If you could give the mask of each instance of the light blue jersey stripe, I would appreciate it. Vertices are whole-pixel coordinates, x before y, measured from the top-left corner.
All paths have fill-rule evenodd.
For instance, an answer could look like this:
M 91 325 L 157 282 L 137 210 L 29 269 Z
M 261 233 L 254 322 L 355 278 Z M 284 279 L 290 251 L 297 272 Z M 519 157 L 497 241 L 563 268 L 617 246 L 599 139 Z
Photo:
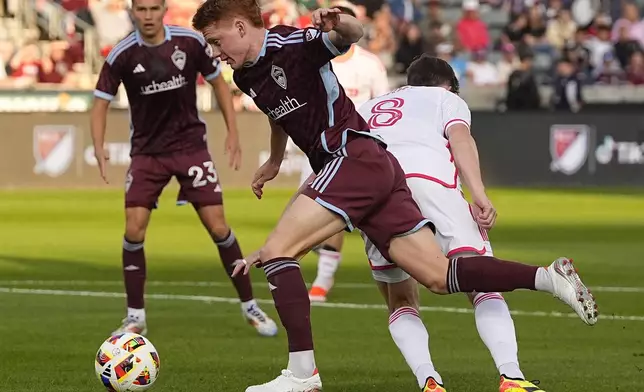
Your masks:
M 340 89 L 338 81 L 335 75 L 332 71 L 330 62 L 320 68 L 319 72 L 327 94 L 328 123 L 329 129 L 335 125 L 334 110 L 333 106 L 339 97 L 340 93 Z

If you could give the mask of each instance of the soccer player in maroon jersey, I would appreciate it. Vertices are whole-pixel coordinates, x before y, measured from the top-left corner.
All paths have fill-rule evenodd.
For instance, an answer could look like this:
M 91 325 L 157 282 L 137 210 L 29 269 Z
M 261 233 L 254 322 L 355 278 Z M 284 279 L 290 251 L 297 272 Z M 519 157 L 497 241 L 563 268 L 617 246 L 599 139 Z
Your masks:
M 151 213 L 162 191 L 172 177 L 176 177 L 181 187 L 178 200 L 192 203 L 201 221 L 218 248 L 221 259 L 227 271 L 232 274 L 235 263 L 243 257 L 238 242 L 225 220 L 222 193 L 216 169 L 207 148 L 206 127 L 199 117 L 196 102 L 196 83 L 199 72 L 214 88 L 216 97 L 224 116 L 228 131 L 225 148 L 231 166 L 237 169 L 242 157 L 230 92 L 221 74 L 220 64 L 201 34 L 190 29 L 163 25 L 163 18 L 167 10 L 163 0 L 134 0 L 132 14 L 137 28 L 113 48 L 107 57 L 97 84 L 91 118 L 92 137 L 101 176 L 107 183 L 106 168 L 109 157 L 104 147 L 107 109 L 121 82 L 125 85 L 131 112 L 131 164 L 127 174 L 125 198 L 126 222 L 122 258 L 128 310 L 127 315 L 117 332 L 132 332 L 142 334 L 147 332 L 144 305 L 144 288 L 146 276 L 146 261 L 144 253 L 144 240 Z M 261 335 L 274 336 L 277 332 L 276 324 L 258 306 L 254 299 L 249 277 L 231 278 L 240 298 L 243 316 Z
M 502 292 L 525 289 L 549 292 L 569 304 L 586 323 L 592 325 L 597 321 L 594 299 L 581 281 L 570 261 L 563 258 L 544 268 L 482 256 L 447 260 L 434 239 L 431 222 L 423 218 L 406 184 L 403 170 L 381 140 L 373 135 L 344 92 L 333 72 L 329 61 L 360 39 L 363 33 L 362 27 L 356 19 L 335 9 L 318 9 L 311 15 L 315 27 L 301 30 L 286 26 L 277 26 L 268 30 L 264 28 L 259 7 L 255 0 L 207 0 L 199 9 L 193 19 L 193 26 L 201 31 L 214 48 L 214 53 L 233 67 L 235 82 L 269 118 L 271 129 L 271 154 L 267 162 L 259 168 L 253 180 L 252 188 L 258 198 L 262 198 L 263 186 L 278 174 L 288 137 L 306 154 L 317 177 L 312 182 L 301 187 L 261 249 L 235 267 L 235 275 L 255 264 L 263 267 L 281 321 L 287 331 L 289 346 L 289 366 L 275 379 L 265 384 L 249 387 L 246 392 L 308 392 L 321 390 L 322 384 L 315 363 L 310 317 L 310 303 L 298 260 L 313 247 L 342 230 L 359 228 L 369 237 L 386 259 L 391 260 L 423 285 L 439 295 L 460 292 Z

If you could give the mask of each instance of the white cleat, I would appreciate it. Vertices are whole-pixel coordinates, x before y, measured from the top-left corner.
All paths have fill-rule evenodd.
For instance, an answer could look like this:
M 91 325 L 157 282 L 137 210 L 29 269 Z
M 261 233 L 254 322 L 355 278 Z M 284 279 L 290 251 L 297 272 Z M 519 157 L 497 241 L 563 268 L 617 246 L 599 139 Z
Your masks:
M 592 326 L 598 321 L 598 314 L 597 305 L 593 296 L 589 290 L 583 283 L 574 266 L 572 260 L 563 257 L 554 261 L 547 269 L 549 273 L 553 287 L 553 293 L 554 297 L 569 305 L 579 316 L 585 323 Z
M 320 377 L 317 373 L 307 379 L 301 379 L 294 377 L 292 373 L 288 370 L 282 370 L 281 375 L 269 382 L 261 385 L 251 386 L 246 389 L 246 392 L 318 392 L 322 391 L 322 385 Z
M 246 309 L 242 305 L 242 313 L 244 318 L 250 325 L 254 327 L 261 336 L 271 337 L 276 336 L 278 332 L 278 328 L 275 322 L 270 318 L 256 305 L 252 305 Z
M 112 334 L 112 336 L 125 333 L 133 333 L 141 335 L 147 335 L 147 326 L 145 321 L 139 321 L 134 318 L 130 318 L 126 317 L 126 318 L 122 320 L 122 326 L 116 330 Z

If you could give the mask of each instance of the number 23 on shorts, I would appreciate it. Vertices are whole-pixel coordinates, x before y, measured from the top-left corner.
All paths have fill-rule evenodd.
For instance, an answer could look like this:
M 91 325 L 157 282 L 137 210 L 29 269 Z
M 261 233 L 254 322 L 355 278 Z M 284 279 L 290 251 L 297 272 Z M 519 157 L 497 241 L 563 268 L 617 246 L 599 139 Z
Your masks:
M 188 176 L 194 179 L 192 183 L 193 188 L 199 188 L 205 186 L 209 184 L 213 184 L 218 182 L 218 175 L 213 162 L 211 161 L 204 161 L 201 166 L 197 165 L 191 166 L 188 170 Z

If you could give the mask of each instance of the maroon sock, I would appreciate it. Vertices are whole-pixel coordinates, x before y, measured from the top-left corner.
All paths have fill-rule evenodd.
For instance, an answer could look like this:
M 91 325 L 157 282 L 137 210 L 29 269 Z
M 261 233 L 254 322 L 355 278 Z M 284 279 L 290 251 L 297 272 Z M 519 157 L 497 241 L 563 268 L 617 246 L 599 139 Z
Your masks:
M 144 251 L 144 246 L 143 242 L 131 242 L 124 238 L 123 245 L 122 261 L 126 293 L 127 297 L 127 305 L 129 308 L 140 309 L 144 309 L 144 289 L 146 277 L 146 263 Z
M 230 231 L 227 237 L 222 240 L 214 240 L 219 250 L 220 257 L 229 277 L 230 277 L 234 269 L 235 263 L 243 258 L 241 250 L 234 233 Z M 244 302 L 252 300 L 253 298 L 252 286 L 250 280 L 250 275 L 240 274 L 231 279 L 241 301 Z
M 536 273 L 539 267 L 522 264 L 516 262 L 501 260 L 493 257 L 481 256 L 474 257 L 463 257 L 450 260 L 447 276 L 447 284 L 449 293 L 462 292 L 507 292 L 519 289 L 535 290 L 535 281 Z
M 295 352 L 313 350 L 313 342 L 310 318 L 310 302 L 307 289 L 300 270 L 298 262 L 292 258 L 283 257 L 273 259 L 262 263 L 279 317 L 287 333 L 289 345 L 289 352 Z

